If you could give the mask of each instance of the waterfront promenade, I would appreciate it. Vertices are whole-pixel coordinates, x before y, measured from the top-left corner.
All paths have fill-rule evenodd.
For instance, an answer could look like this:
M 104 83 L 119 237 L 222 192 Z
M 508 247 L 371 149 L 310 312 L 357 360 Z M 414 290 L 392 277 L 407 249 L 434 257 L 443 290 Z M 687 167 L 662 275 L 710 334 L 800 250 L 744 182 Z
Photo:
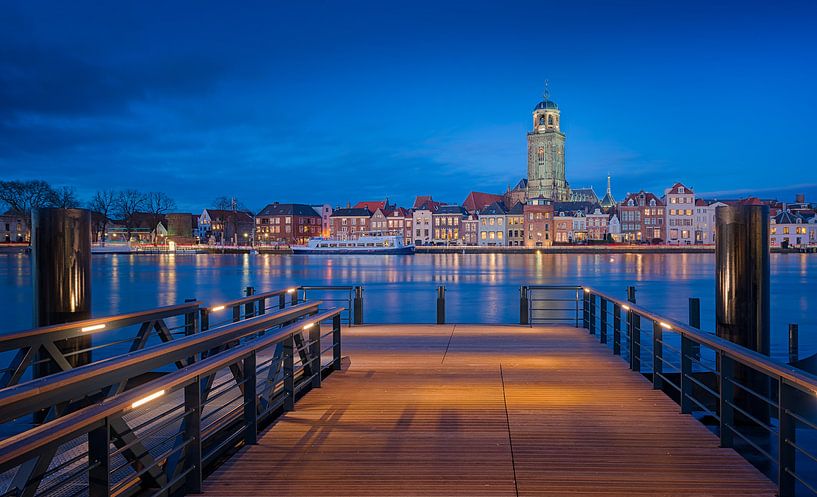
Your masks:
M 635 372 L 586 331 L 572 327 L 537 327 L 458 325 L 354 326 L 343 330 L 344 365 L 268 429 L 253 446 L 245 446 L 204 481 L 204 496 L 270 495 L 694 495 L 775 496 L 776 486 L 733 450 L 719 447 L 719 439 L 692 417 L 681 414 L 676 403 Z

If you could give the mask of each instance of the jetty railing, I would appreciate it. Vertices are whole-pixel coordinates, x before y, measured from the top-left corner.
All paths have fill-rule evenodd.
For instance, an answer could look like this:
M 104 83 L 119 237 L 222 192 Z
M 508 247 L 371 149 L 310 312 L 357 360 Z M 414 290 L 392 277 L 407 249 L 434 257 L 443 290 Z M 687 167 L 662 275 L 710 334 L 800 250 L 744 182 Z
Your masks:
M 78 363 L 86 363 L 111 357 L 129 351 L 135 351 L 144 348 L 154 336 L 162 342 L 170 341 L 177 337 L 189 335 L 198 332 L 198 315 L 201 302 L 193 301 L 176 305 L 43 327 L 0 335 L 0 357 L 4 358 L 5 367 L 0 372 L 0 388 L 11 386 L 32 377 L 36 368 L 41 375 L 71 369 Z M 64 341 L 92 337 L 91 344 L 86 347 L 64 352 L 60 346 Z M 123 334 L 123 328 L 135 328 L 134 334 L 129 336 Z
M 359 325 L 363 324 L 363 286 L 322 286 L 315 285 L 311 286 L 301 286 L 297 287 L 296 299 L 299 294 L 301 301 L 307 301 L 311 298 L 315 298 L 333 305 L 341 306 L 345 309 L 343 318 L 347 325 Z
M 320 387 L 322 376 L 341 367 L 341 309 L 332 309 L 271 331 L 269 318 L 258 317 L 224 327 L 243 332 L 252 330 L 257 336 L 220 353 L 210 354 L 176 371 L 38 426 L 18 435 L 0 441 L 0 474 L 14 473 L 4 495 L 48 495 L 57 489 L 65 495 L 165 495 L 200 492 L 205 467 L 242 444 L 256 444 L 259 426 L 278 414 L 292 409 L 299 395 L 312 388 Z M 122 377 L 109 369 L 102 377 L 78 369 L 64 374 L 83 377 L 84 382 L 117 383 Z M 206 348 L 196 346 L 177 351 L 183 354 L 193 354 Z M 330 332 L 321 333 L 321 322 L 331 321 Z M 41 395 L 37 390 L 29 390 L 24 397 Z M 201 335 L 213 335 L 221 332 L 214 330 Z
M 612 296 L 589 287 L 583 287 L 581 323 L 590 334 L 598 336 L 601 343 L 610 344 L 613 354 L 622 356 L 632 369 L 650 377 L 654 388 L 663 390 L 679 404 L 681 412 L 694 415 L 708 425 L 720 438 L 721 446 L 734 448 L 778 483 L 780 496 L 800 495 L 804 492 L 817 494 L 817 376 L 788 365 L 772 361 L 768 357 L 686 324 L 661 316 L 630 301 Z
M 520 324 L 561 325 L 580 326 L 583 300 L 583 290 L 581 286 L 571 285 L 528 285 L 520 287 Z

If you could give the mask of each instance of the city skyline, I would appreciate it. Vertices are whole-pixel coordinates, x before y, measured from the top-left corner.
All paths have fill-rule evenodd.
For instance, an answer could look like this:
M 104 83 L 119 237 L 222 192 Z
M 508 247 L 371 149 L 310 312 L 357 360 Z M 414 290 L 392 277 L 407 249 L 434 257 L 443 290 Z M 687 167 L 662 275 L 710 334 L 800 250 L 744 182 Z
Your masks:
M 529 18 L 541 5 L 488 6 L 475 2 L 383 7 L 366 3 L 274 6 L 253 5 L 240 12 L 222 6 L 110 7 L 39 2 L 5 6 L 0 41 L 6 56 L 0 76 L 0 166 L 4 179 L 45 179 L 54 184 L 76 186 L 81 197 L 88 198 L 96 189 L 132 187 L 171 192 L 181 210 L 197 210 L 214 197 L 235 195 L 254 211 L 272 200 L 326 202 L 335 205 L 386 197 L 405 206 L 419 193 L 457 204 L 472 190 L 500 193 L 526 175 L 525 138 L 533 109 L 549 78 L 552 99 L 560 106 L 566 141 L 566 176 L 572 187 L 592 186 L 603 193 L 608 171 L 612 176 L 615 197 L 643 189 L 661 194 L 666 185 L 679 179 L 704 196 L 723 198 L 756 195 L 786 199 L 796 192 L 817 195 L 817 179 L 805 173 L 814 167 L 810 121 L 817 107 L 813 88 L 817 69 L 812 5 L 789 3 L 770 10 L 757 3 L 667 6 L 626 2 L 613 4 L 595 2 L 549 7 L 539 24 Z

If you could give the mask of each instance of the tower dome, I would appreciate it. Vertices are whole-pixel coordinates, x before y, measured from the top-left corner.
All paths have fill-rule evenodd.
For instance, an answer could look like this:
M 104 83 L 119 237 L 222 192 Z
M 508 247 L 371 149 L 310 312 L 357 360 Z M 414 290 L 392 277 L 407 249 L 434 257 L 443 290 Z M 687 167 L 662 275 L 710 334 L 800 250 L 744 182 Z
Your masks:
M 535 106 L 534 111 L 541 110 L 558 110 L 557 104 L 551 100 L 547 99 L 544 99 Z

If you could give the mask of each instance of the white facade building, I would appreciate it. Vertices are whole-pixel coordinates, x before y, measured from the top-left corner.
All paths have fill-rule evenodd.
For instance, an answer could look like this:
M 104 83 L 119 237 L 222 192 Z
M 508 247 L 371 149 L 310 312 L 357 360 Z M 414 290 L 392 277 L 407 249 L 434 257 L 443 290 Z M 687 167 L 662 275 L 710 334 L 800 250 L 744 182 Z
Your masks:
M 432 243 L 433 232 L 432 227 L 432 211 L 425 206 L 423 206 L 414 210 L 412 214 L 412 222 L 413 244 L 418 245 L 428 245 Z
M 712 202 L 708 202 L 702 199 L 695 200 L 694 233 L 695 244 L 715 244 L 715 230 L 716 208 L 723 206 L 727 205 L 717 201 Z
M 479 231 L 478 246 L 507 246 L 507 211 L 501 203 L 495 202 L 479 212 Z
M 695 240 L 695 199 L 694 192 L 680 183 L 676 183 L 670 189 L 666 190 L 664 199 L 666 220 L 665 222 L 666 236 L 666 243 L 673 245 L 693 244 Z
M 623 237 L 621 228 L 621 224 L 617 215 L 618 214 L 613 214 L 610 218 L 608 222 L 608 232 L 613 240 L 614 241 L 619 243 L 623 241 Z
M 815 237 L 814 230 L 817 225 L 813 220 L 808 220 L 798 213 L 793 213 L 786 209 L 770 219 L 770 245 L 773 247 L 802 247 L 814 242 Z

